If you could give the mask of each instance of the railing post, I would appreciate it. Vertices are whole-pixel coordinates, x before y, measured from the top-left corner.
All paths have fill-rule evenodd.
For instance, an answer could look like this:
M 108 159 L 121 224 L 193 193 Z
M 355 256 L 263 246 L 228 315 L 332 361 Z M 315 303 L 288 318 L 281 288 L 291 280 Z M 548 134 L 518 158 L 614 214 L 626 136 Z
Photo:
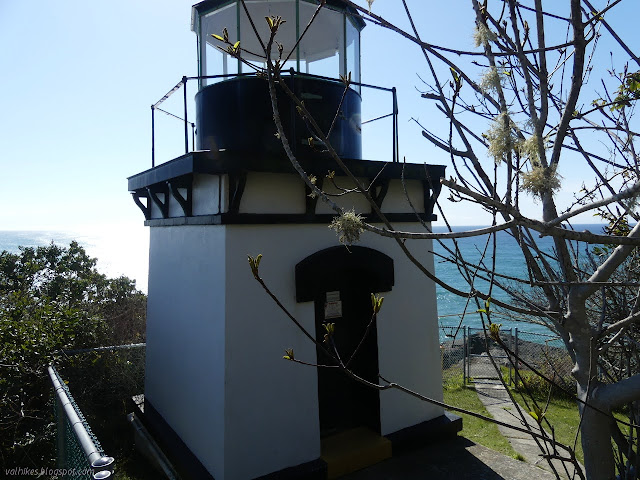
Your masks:
M 155 105 L 151 105 L 152 119 L 152 168 L 155 167 Z
M 188 129 L 187 106 L 187 77 L 183 75 L 182 79 L 183 87 L 184 93 L 183 91 L 184 105 L 184 130 L 185 150 L 185 154 L 187 154 L 189 150 L 188 143 Z
M 397 120 L 397 116 L 398 112 L 396 87 L 392 87 L 393 117 L 393 126 L 392 130 L 393 138 L 393 162 L 398 162 L 398 151 Z

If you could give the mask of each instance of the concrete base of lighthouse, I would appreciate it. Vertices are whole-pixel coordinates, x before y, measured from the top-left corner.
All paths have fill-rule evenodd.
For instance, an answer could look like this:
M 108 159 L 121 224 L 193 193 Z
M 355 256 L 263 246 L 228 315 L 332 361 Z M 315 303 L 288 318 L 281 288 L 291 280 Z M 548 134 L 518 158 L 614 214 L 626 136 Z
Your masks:
M 185 479 L 213 479 L 213 477 L 148 401 L 145 407 L 144 395 L 134 396 L 134 413 L 129 415 L 131 419 L 144 427 L 146 438 L 136 434 L 136 447 L 150 462 L 157 470 L 164 473 L 171 472 Z M 321 441 L 323 453 L 320 459 L 287 468 L 257 478 L 261 480 L 275 479 L 280 480 L 323 480 L 336 477 L 330 473 L 339 468 L 337 478 L 344 473 L 354 472 L 364 467 L 373 465 L 388 456 L 374 458 L 370 455 L 364 460 L 368 463 L 363 463 L 362 451 L 367 445 L 348 443 L 345 450 L 340 452 L 338 458 L 328 458 L 325 454 L 325 440 Z M 445 442 L 455 437 L 462 428 L 462 419 L 458 416 L 445 411 L 444 415 L 378 439 L 390 442 L 392 455 L 397 455 L 427 447 L 432 444 Z M 346 446 L 342 444 L 328 445 L 327 449 L 334 449 Z
M 277 297 L 309 332 L 315 332 L 314 301 L 296 302 L 295 265 L 316 252 L 336 246 L 336 235 L 324 225 L 208 225 L 151 228 L 147 345 L 146 400 L 214 478 L 254 478 L 291 467 L 316 462 L 322 450 L 318 408 L 319 398 L 317 369 L 282 360 L 285 347 L 294 349 L 296 358 L 315 364 L 317 347 L 294 325 L 252 277 L 246 255 L 264 254 L 259 272 Z M 377 322 L 378 370 L 382 376 L 436 400 L 443 399 L 434 287 L 425 288 L 424 276 L 407 260 L 394 242 L 365 233 L 360 244 L 393 258 L 395 279 L 392 290 L 381 294 L 386 298 Z M 388 435 L 442 416 L 443 409 L 394 390 L 379 392 L 379 434 Z M 430 246 L 421 242 L 413 253 L 431 269 Z M 397 225 L 406 229 L 412 225 Z

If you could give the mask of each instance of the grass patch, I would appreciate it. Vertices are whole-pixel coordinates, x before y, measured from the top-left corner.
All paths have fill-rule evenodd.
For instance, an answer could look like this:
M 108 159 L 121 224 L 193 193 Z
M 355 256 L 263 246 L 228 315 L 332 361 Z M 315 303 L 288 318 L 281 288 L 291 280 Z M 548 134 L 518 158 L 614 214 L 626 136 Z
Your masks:
M 579 411 L 575 401 L 567 399 L 552 399 L 544 416 L 554 428 L 555 437 L 558 442 L 573 448 L 580 421 Z M 578 435 L 575 451 L 577 459 L 583 464 L 584 459 L 580 436 Z M 628 417 L 619 412 L 614 412 L 614 416 L 619 420 L 628 421 Z M 526 409 L 519 393 L 513 392 L 516 399 L 523 409 Z M 547 399 L 538 398 L 539 405 L 544 406 Z M 543 428 L 550 433 L 549 427 L 545 424 Z
M 517 454 L 508 441 L 499 431 L 496 424 L 462 413 L 455 412 L 463 418 L 463 429 L 461 433 L 464 437 L 476 443 L 514 458 L 517 458 Z M 460 382 L 448 382 L 444 388 L 444 399 L 445 403 L 470 411 L 487 416 L 491 416 L 486 409 L 480 400 L 475 390 L 462 386 L 462 377 L 460 377 Z
M 553 427 L 555 437 L 558 442 L 575 449 L 576 458 L 582 463 L 584 463 L 584 457 L 580 435 L 576 438 L 580 423 L 580 417 L 577 403 L 568 393 L 556 388 L 552 393 L 545 415 L 545 417 Z M 544 408 L 547 402 L 549 388 L 545 381 L 545 387 L 541 382 L 526 380 L 528 387 L 534 386 L 530 390 L 540 406 Z M 512 388 L 511 390 L 514 397 L 524 411 L 528 411 L 526 406 L 518 389 Z M 629 421 L 628 416 L 622 411 L 614 411 L 613 414 L 616 419 L 627 422 Z M 551 433 L 550 429 L 545 421 L 543 426 L 547 432 Z M 532 372 L 526 372 L 530 375 L 524 378 L 533 378 Z M 533 405 L 529 399 L 529 405 Z
M 563 398 L 555 398 L 550 401 L 546 412 L 545 417 L 553 427 L 556 440 L 560 443 L 574 448 L 574 444 L 580 421 L 578 409 L 575 401 Z M 580 438 L 579 434 L 575 447 L 576 458 L 582 463 L 584 460 Z M 518 392 L 512 391 L 514 397 L 524 411 L 528 411 L 522 399 L 522 397 Z M 544 407 L 547 398 L 536 398 L 538 404 Z M 547 432 L 551 433 L 546 421 L 543 426 Z M 530 406 L 532 401 L 529 401 Z

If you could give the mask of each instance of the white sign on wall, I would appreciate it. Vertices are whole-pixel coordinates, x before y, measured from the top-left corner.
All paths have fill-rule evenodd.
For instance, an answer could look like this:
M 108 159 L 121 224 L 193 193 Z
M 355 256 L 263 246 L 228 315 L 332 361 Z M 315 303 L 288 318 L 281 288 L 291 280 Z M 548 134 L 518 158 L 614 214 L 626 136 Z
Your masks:
M 326 292 L 326 300 L 324 310 L 324 318 L 327 319 L 338 318 L 342 317 L 342 303 L 340 299 L 340 292 L 338 291 Z

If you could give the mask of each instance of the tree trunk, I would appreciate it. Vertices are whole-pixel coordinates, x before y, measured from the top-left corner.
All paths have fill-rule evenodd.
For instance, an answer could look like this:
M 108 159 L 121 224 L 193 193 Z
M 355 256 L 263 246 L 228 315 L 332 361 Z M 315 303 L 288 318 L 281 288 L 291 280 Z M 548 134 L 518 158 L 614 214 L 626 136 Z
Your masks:
M 587 475 L 587 480 L 611 480 L 615 478 L 615 467 L 610 428 L 610 418 L 603 413 L 580 403 L 579 409 L 582 416 L 581 427 L 581 440 L 584 456 L 584 464 Z M 577 385 L 578 398 L 606 413 L 610 413 L 609 408 L 598 401 L 598 383 L 595 379 L 590 387 L 591 393 L 587 396 L 587 385 Z

